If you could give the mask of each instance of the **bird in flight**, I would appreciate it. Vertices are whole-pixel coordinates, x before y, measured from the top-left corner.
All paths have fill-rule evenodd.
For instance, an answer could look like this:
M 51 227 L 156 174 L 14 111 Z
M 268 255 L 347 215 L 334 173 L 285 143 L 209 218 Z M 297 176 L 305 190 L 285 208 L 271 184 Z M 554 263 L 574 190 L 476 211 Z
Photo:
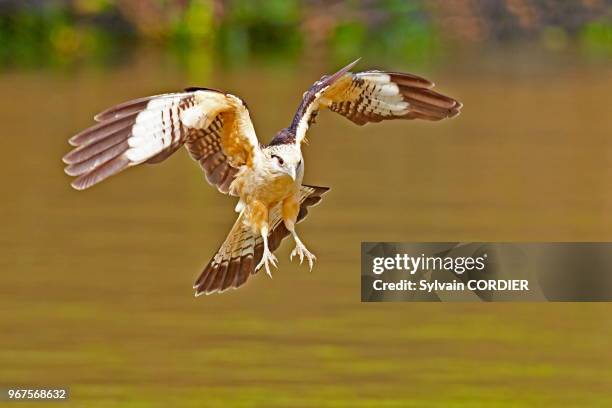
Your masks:
M 358 125 L 392 119 L 418 119 L 436 121 L 458 115 L 462 106 L 457 100 L 433 91 L 434 84 L 428 80 L 412 74 L 372 70 L 355 73 L 349 71 L 360 60 L 356 60 L 332 75 L 323 76 L 307 90 L 289 126 L 279 131 L 267 146 L 258 141 L 245 101 L 234 95 L 209 88 L 189 88 L 182 92 L 157 95 L 128 101 L 107 109 L 94 117 L 97 124 L 73 136 L 68 142 L 76 147 L 63 157 L 68 175 L 76 177 L 71 184 L 76 190 L 84 190 L 128 168 L 144 163 L 160 163 L 184 145 L 193 159 L 199 163 L 208 182 L 222 193 L 238 197 L 236 209 L 239 215 L 227 238 L 196 280 L 194 287 L 197 295 L 208 294 L 242 286 L 249 276 L 264 268 L 271 277 L 271 266 L 277 267 L 277 259 L 273 253 L 285 237 L 291 235 L 296 244 L 289 257 L 298 256 L 301 262 L 306 259 L 311 270 L 316 257 L 306 247 L 296 232 L 295 225 L 306 216 L 309 207 L 318 203 L 329 188 L 302 184 L 304 165 L 301 149 L 308 129 L 314 122 L 319 111 L 327 109 L 340 114 Z

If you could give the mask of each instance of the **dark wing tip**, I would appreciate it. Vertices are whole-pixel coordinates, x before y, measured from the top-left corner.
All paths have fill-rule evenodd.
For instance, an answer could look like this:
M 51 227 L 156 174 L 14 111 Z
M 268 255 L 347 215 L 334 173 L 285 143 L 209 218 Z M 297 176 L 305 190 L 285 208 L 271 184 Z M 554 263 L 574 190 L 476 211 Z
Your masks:
M 226 93 L 222 91 L 217 89 L 204 87 L 193 86 L 191 87 L 187 87 L 183 90 L 186 92 L 206 91 L 210 91 L 224 94 Z
M 339 70 L 335 73 L 329 76 L 325 77 L 325 78 L 322 82 L 322 86 L 326 86 L 330 85 L 345 74 L 361 60 L 361 57 L 360 57 Z
M 76 136 L 72 136 L 68 141 L 68 142 L 70 145 L 75 147 L 79 145 L 76 142 Z
M 343 68 L 343 70 L 349 70 L 359 62 L 362 58 L 363 57 L 359 57 L 353 61 Z
M 69 152 L 62 157 L 62 162 L 65 164 L 70 164 L 71 160 L 70 159 L 72 155 L 72 151 L 70 152 Z
M 410 119 L 420 119 L 436 121 L 457 116 L 462 106 L 462 104 L 453 98 L 430 89 L 417 86 L 410 86 L 403 84 L 399 84 L 400 93 L 405 101 L 409 104 L 409 113 L 403 118 Z
M 124 102 L 111 107 L 95 115 L 93 119 L 97 122 L 104 122 L 122 118 L 139 112 L 143 110 L 151 100 L 161 97 L 165 95 L 155 95 L 135 99 Z
M 71 185 L 75 190 L 84 190 L 104 180 L 109 177 L 118 173 L 126 169 L 129 165 L 129 161 L 124 155 L 119 155 L 103 164 L 98 167 L 96 167 L 92 170 L 81 175 L 72 182 Z
M 387 72 L 390 77 L 391 81 L 401 86 L 417 87 L 422 88 L 432 88 L 436 85 L 433 82 L 423 77 L 414 74 L 395 72 Z

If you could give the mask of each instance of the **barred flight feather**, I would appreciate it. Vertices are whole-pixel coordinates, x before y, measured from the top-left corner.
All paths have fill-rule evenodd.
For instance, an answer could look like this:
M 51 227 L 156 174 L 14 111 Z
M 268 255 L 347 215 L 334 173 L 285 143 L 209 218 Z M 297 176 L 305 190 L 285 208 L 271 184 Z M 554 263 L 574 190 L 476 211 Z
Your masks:
M 69 141 L 75 148 L 62 159 L 67 165 L 65 171 L 68 175 L 77 177 L 71 185 L 78 190 L 88 188 L 125 169 L 143 163 L 160 163 L 185 144 L 190 154 L 201 166 L 208 181 L 224 193 L 228 193 L 230 185 L 240 165 L 245 164 L 245 157 L 255 154 L 259 146 L 245 104 L 237 97 L 214 90 L 197 88 L 180 93 L 171 93 L 141 98 L 119 104 L 96 115 L 95 120 L 99 123 L 73 136 Z M 223 126 L 225 115 L 234 120 L 239 119 L 242 126 L 233 126 L 229 129 Z
M 252 229 L 243 223 L 242 213 L 236 221 L 226 239 L 217 252 L 196 280 L 194 286 L 196 290 L 196 296 L 203 294 L 209 294 L 217 292 L 222 292 L 229 288 L 237 288 L 243 285 L 249 276 L 258 272 L 255 267 L 261 259 L 263 252 L 263 241 L 260 235 L 253 234 Z M 297 219 L 297 223 L 304 219 L 308 213 L 308 207 L 318 204 L 329 188 L 325 187 L 302 185 L 300 189 L 300 208 Z M 274 252 L 280 245 L 282 240 L 290 234 L 283 223 L 279 205 L 270 211 L 269 219 L 270 223 L 270 232 L 268 238 L 269 249 Z
M 434 83 L 424 78 L 412 74 L 374 70 L 355 73 L 348 72 L 358 60 L 330 76 L 324 76 L 306 92 L 290 126 L 284 132 L 280 132 L 271 144 L 300 143 L 305 140 L 305 134 L 320 109 L 325 108 L 340 114 L 358 125 L 395 119 L 418 119 L 434 121 L 457 116 L 462 106 L 457 100 L 432 90 Z

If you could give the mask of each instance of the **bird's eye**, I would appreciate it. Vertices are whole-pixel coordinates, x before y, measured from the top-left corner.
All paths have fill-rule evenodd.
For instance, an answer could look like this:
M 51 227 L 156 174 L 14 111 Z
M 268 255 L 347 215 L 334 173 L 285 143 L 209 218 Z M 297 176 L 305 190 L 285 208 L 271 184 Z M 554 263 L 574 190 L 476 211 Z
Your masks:
M 276 155 L 272 155 L 272 158 L 276 158 L 281 166 L 282 165 L 284 164 L 284 161 L 280 156 Z

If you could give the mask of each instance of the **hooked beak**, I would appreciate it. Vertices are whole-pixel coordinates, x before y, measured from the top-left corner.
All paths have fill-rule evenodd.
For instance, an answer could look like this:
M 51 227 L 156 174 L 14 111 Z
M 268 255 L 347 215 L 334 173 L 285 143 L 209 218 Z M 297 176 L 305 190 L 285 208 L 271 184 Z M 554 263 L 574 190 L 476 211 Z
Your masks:
M 296 179 L 296 169 L 295 167 L 291 167 L 288 171 L 288 173 L 287 173 L 292 179 L 294 182 Z

